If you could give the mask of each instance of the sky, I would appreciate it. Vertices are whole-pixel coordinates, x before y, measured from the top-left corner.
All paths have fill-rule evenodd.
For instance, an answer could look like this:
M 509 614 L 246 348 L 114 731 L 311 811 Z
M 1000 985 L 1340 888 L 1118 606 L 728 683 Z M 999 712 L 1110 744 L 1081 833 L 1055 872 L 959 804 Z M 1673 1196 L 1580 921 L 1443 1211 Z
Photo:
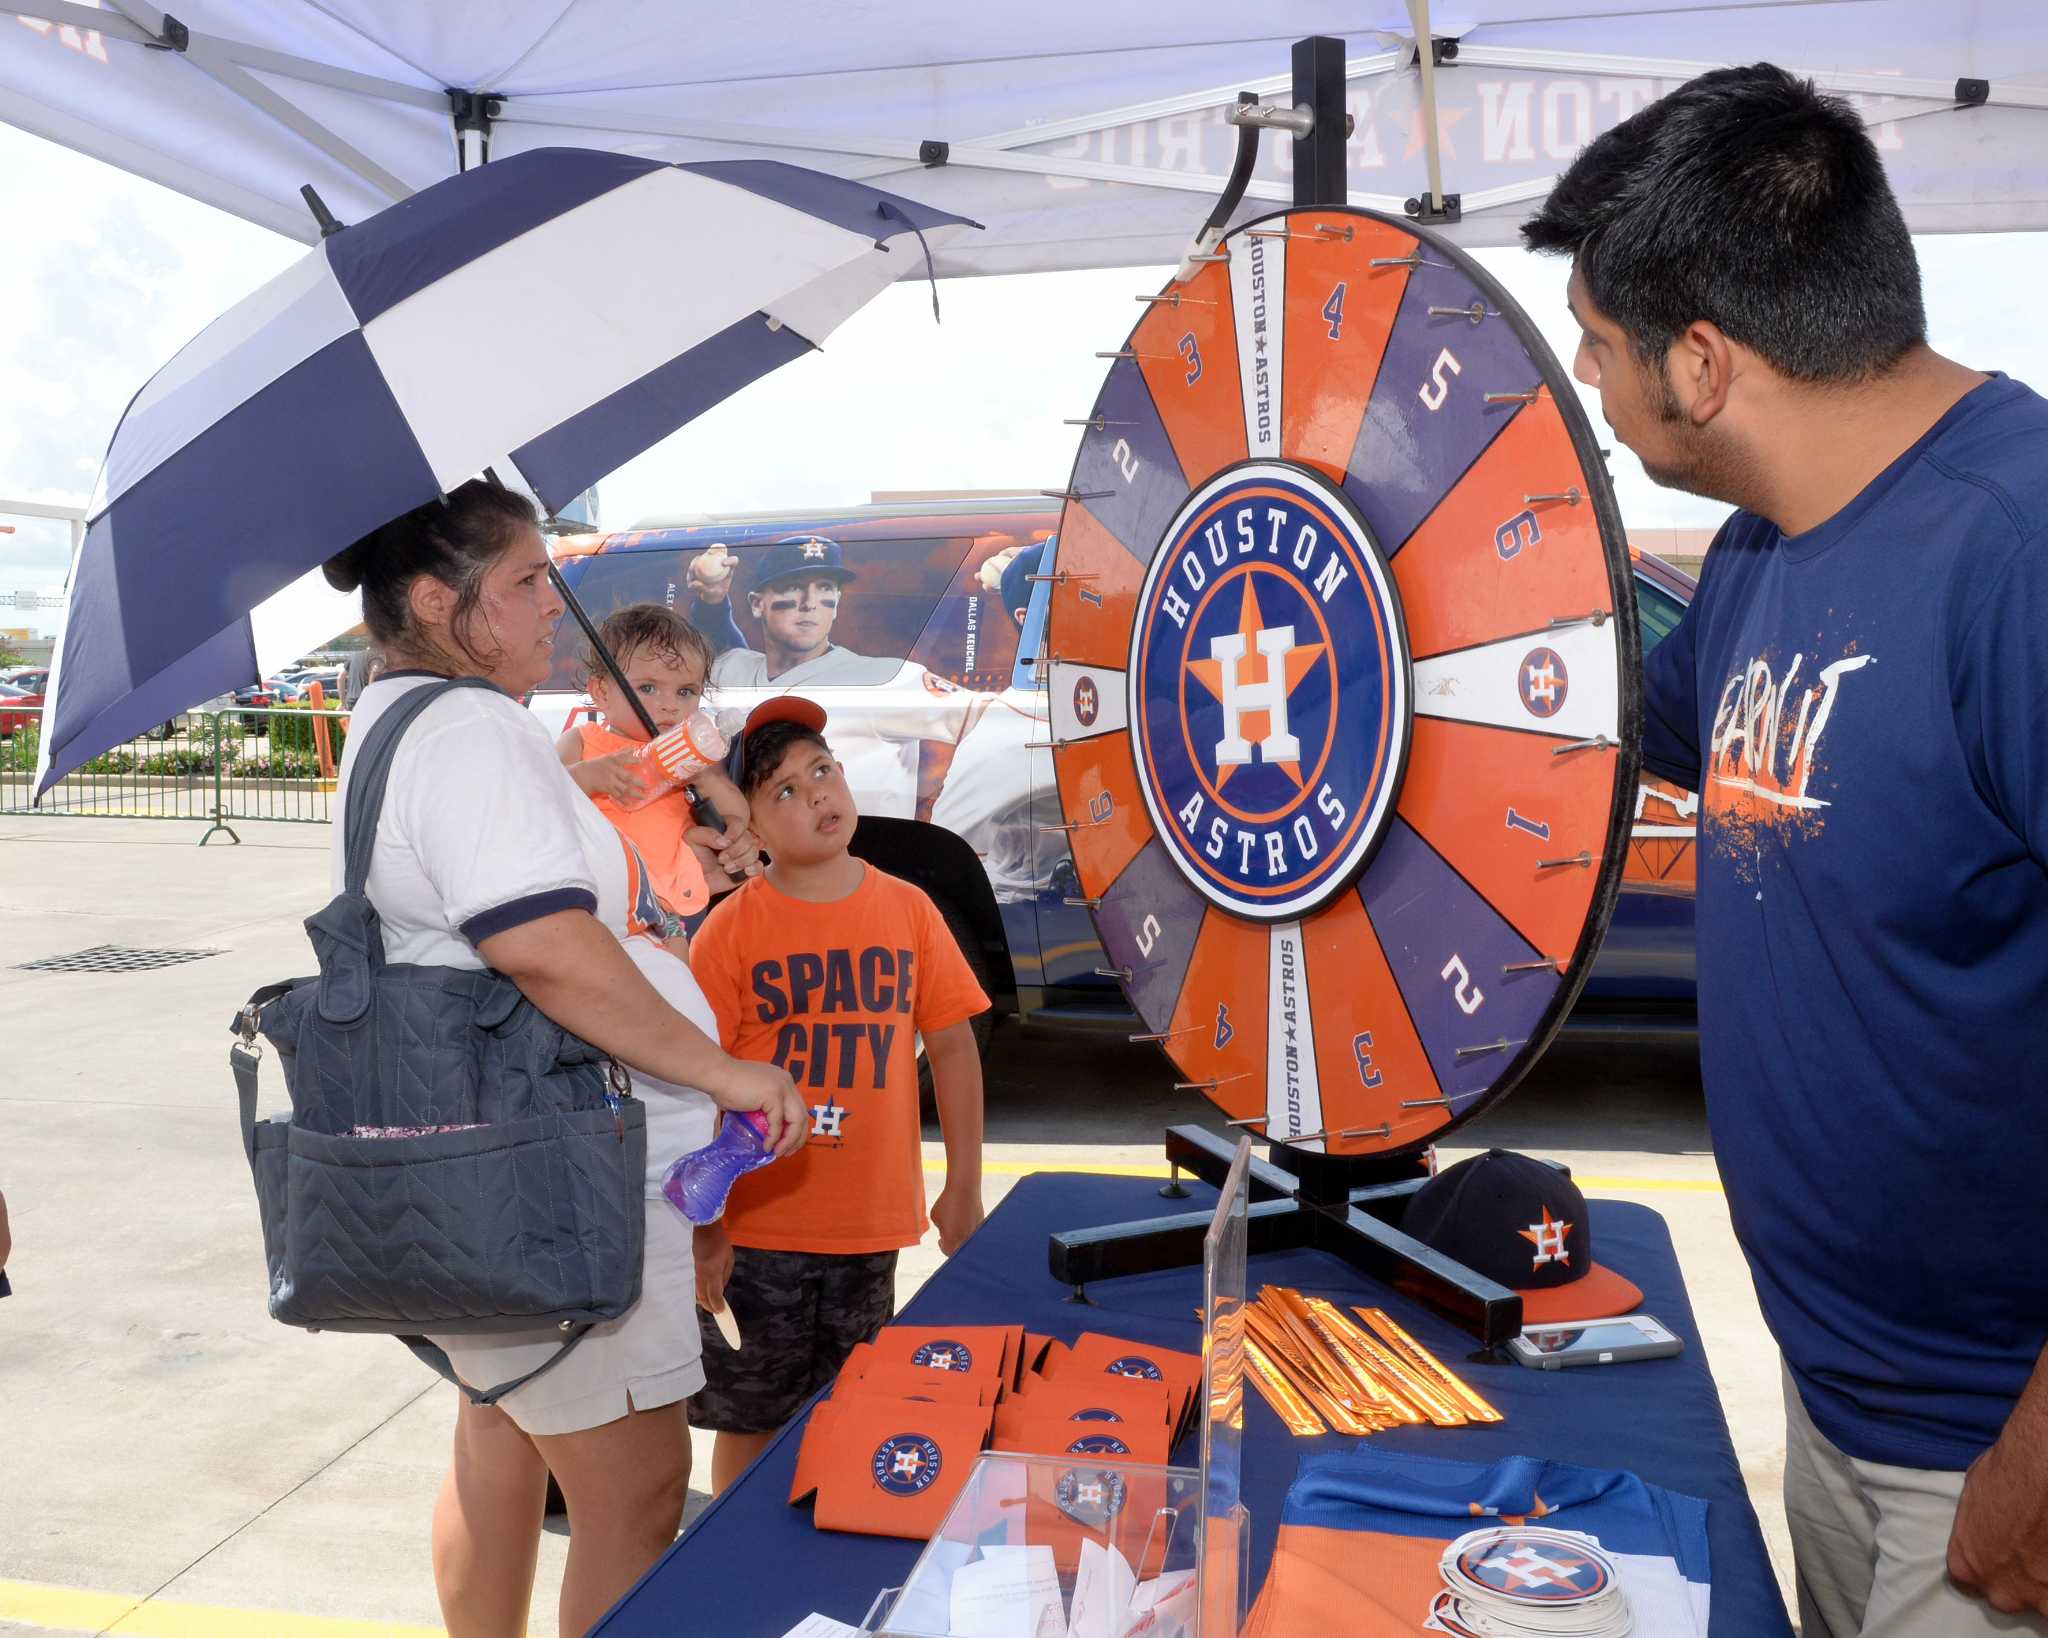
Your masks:
M 854 317 L 826 345 L 716 407 L 600 484 L 601 523 L 621 528 L 648 514 L 845 506 L 881 490 L 1037 490 L 1065 484 L 1077 433 L 1062 420 L 1089 412 L 1106 365 L 1093 355 L 1119 347 L 1139 314 L 1133 297 L 1158 288 L 1167 270 L 1123 269 L 947 281 L 939 286 L 942 322 L 934 326 L 926 284 L 896 285 Z M 304 247 L 155 184 L 0 125 L 0 218 L 10 225 L 0 268 L 0 507 L 6 499 L 79 502 L 90 493 L 100 457 L 124 407 L 143 382 L 211 319 L 305 253 Z M 1933 345 L 1959 359 L 2048 388 L 2048 325 L 2016 298 L 2048 269 L 2048 237 L 1989 235 L 1919 240 Z M 69 553 L 66 525 L 0 515 L 17 533 L 0 536 L 0 627 L 54 629 L 56 614 L 12 610 L 11 592 L 60 590 Z M 1565 265 L 1506 248 L 1478 253 L 1568 362 L 1577 332 L 1564 307 Z M 1654 487 L 1623 449 L 1611 461 L 1623 517 L 1631 529 L 1714 526 L 1726 508 Z M 1581 389 L 1597 429 L 1598 404 Z

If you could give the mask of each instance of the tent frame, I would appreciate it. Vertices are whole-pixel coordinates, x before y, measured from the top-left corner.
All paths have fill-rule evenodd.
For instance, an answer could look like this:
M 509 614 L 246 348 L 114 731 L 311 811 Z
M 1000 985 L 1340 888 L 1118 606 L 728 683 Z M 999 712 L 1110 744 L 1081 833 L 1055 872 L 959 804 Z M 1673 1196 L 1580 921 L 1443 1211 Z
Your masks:
M 1162 117 L 1229 107 L 1241 90 L 1263 98 L 1293 91 L 1292 73 L 1194 91 L 973 138 L 893 137 L 692 119 L 633 116 L 555 100 L 533 105 L 483 87 L 439 89 L 337 67 L 226 37 L 199 33 L 148 0 L 106 0 L 106 10 L 62 0 L 0 0 L 0 12 L 97 34 L 110 43 L 176 57 L 394 202 L 415 190 L 257 76 L 257 72 L 447 115 L 458 170 L 487 159 L 491 126 L 605 128 L 641 135 L 838 156 L 854 165 L 834 167 L 853 180 L 872 182 L 940 164 L 1216 196 L 1228 178 L 1020 150 Z M 1446 191 L 1435 99 L 1436 74 L 1445 66 L 1482 67 L 1682 82 L 1721 64 L 1641 57 L 1469 45 L 1431 31 L 1430 0 L 1406 0 L 1413 36 L 1383 50 L 1346 61 L 1346 83 L 1414 72 L 1420 81 L 1427 187 L 1417 199 L 1349 189 L 1341 202 L 1427 222 L 1445 222 L 1539 199 L 1554 185 L 1554 176 L 1463 194 Z M 1811 76 L 1822 89 L 1879 100 L 1863 111 L 1869 125 L 1981 106 L 2048 110 L 2048 91 L 1978 80 L 1941 81 L 1875 74 L 1818 72 Z M 142 146 L 98 131 L 25 98 L 0 95 L 0 101 L 34 113 L 18 123 L 143 175 Z M 197 196 L 310 244 L 319 238 L 318 224 L 211 176 Z M 1244 192 L 1248 198 L 1290 204 L 1294 190 L 1285 182 L 1253 181 Z

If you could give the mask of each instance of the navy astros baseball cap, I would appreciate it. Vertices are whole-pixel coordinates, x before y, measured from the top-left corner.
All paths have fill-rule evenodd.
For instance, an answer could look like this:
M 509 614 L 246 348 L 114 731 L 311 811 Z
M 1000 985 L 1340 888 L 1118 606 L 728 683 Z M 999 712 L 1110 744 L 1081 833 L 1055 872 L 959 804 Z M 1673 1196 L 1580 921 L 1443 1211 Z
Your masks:
M 776 542 L 764 551 L 754 565 L 754 586 L 757 590 L 777 581 L 801 577 L 831 579 L 843 584 L 857 578 L 856 574 L 845 567 L 840 545 L 823 536 L 803 535 Z
M 1526 1155 L 1493 1149 L 1455 1164 L 1424 1184 L 1407 1206 L 1400 1228 L 1413 1238 L 1522 1296 L 1525 1326 L 1596 1319 L 1633 1312 L 1643 1300 L 1639 1287 L 1593 1260 L 1589 1216 L 1583 1194 L 1563 1171 Z
M 726 711 L 719 713 L 719 726 L 729 739 L 725 766 L 728 776 L 737 784 L 743 783 L 747 760 L 747 741 L 754 731 L 775 722 L 793 722 L 813 732 L 822 732 L 828 719 L 824 708 L 808 698 L 791 692 L 770 697 L 754 706 L 741 722 L 735 722 L 738 712 Z

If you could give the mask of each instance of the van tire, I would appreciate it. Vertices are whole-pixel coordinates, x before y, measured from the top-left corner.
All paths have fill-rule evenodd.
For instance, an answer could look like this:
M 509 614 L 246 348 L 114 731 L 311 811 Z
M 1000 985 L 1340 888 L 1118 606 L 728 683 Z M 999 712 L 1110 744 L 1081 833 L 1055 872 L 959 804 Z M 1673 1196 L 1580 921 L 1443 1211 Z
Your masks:
M 974 977 L 984 994 L 992 998 L 997 986 L 982 944 L 967 916 L 946 897 L 932 893 L 932 899 Z M 924 1119 L 936 1118 L 935 1094 L 929 1065 L 920 1046 L 917 1055 L 920 1108 Z M 995 1014 L 992 1006 L 973 1017 L 971 1026 L 978 1051 L 985 1060 L 994 1025 Z

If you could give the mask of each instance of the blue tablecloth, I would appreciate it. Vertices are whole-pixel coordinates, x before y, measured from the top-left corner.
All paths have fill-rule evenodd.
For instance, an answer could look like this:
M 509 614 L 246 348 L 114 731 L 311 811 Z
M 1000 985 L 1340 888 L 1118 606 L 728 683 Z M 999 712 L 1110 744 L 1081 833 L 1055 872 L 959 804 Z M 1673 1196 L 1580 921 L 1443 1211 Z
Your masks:
M 1477 1461 L 1522 1453 L 1617 1469 L 1708 1501 L 1714 1638 L 1789 1638 L 1791 1630 L 1741 1477 L 1664 1219 L 1638 1204 L 1596 1200 L 1591 1207 L 1595 1255 L 1642 1287 L 1644 1308 L 1686 1340 L 1677 1358 L 1551 1372 L 1467 1361 L 1475 1345 L 1468 1333 L 1322 1252 L 1258 1255 L 1249 1264 L 1250 1288 L 1271 1282 L 1387 1309 L 1504 1413 L 1503 1424 L 1452 1430 L 1417 1428 L 1374 1435 L 1370 1444 Z M 815 1530 L 809 1510 L 786 1503 L 801 1433 L 801 1419 L 774 1441 L 742 1480 L 709 1507 L 668 1554 L 595 1629 L 607 1638 L 669 1638 L 683 1633 L 735 1638 L 777 1638 L 813 1610 L 857 1624 L 879 1589 L 903 1582 L 922 1544 Z M 909 1302 L 900 1318 L 914 1324 L 1016 1323 L 1066 1340 L 1093 1329 L 1191 1352 L 1199 1352 L 1200 1269 L 1178 1270 L 1091 1285 L 1085 1307 L 1047 1273 L 1047 1233 L 1214 1206 L 1215 1191 L 1195 1181 L 1187 1202 L 1161 1201 L 1153 1180 L 1042 1173 L 1021 1181 L 968 1244 Z M 1257 1394 L 1246 1391 L 1242 1493 L 1252 1519 L 1255 1588 L 1270 1557 L 1283 1501 L 1303 1454 L 1356 1444 L 1337 1435 L 1301 1440 L 1288 1434 Z M 1198 1456 L 1190 1436 L 1174 1459 L 1193 1466 Z

